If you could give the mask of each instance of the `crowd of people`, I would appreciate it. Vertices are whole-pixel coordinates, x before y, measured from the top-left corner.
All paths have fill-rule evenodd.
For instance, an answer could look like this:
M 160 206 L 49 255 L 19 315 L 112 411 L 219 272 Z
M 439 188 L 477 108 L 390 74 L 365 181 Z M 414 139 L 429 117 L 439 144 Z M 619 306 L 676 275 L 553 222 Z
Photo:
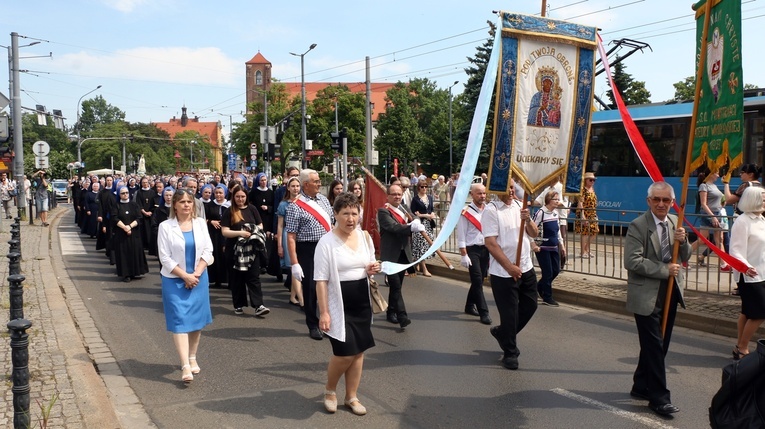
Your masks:
M 376 224 L 380 235 L 379 260 L 363 222 L 364 183 L 332 181 L 322 194 L 322 181 L 318 171 L 289 167 L 277 187 L 262 172 L 249 179 L 246 175 L 198 177 L 189 176 L 87 177 L 72 183 L 75 220 L 84 235 L 93 239 L 96 249 L 103 250 L 122 281 L 131 282 L 149 273 L 147 255 L 159 259 L 165 318 L 181 363 L 181 380 L 189 384 L 201 371 L 197 355 L 203 328 L 211 323 L 209 288 L 229 288 L 233 313 L 240 316 L 250 306 L 258 318 L 271 313 L 264 300 L 261 276 L 271 274 L 290 291 L 289 302 L 303 310 L 309 338 L 319 341 L 329 336 L 333 354 L 328 365 L 323 405 L 328 412 L 336 412 L 338 401 L 336 389 L 341 377 L 345 376 L 345 405 L 356 415 L 367 413 L 357 396 L 365 351 L 374 346 L 369 278 L 381 271 L 381 261 L 410 265 L 425 255 L 437 224 L 436 204 L 451 200 L 449 185 L 443 178 L 403 177 L 392 179 L 386 190 L 387 202 L 376 210 Z M 455 231 L 462 264 L 470 273 L 470 286 L 463 311 L 486 325 L 493 324 L 482 286 L 488 276 L 500 322 L 489 329 L 503 353 L 502 366 L 513 371 L 519 367 L 518 333 L 530 322 L 540 303 L 557 308 L 552 285 L 567 257 L 565 239 L 569 202 L 562 192 L 561 178 L 555 179 L 538 197 L 535 213 L 521 201 L 512 178 L 507 191 L 488 199 L 485 183 L 471 183 L 469 203 L 463 208 Z M 671 402 L 662 364 L 668 349 L 677 303 L 682 305 L 683 263 L 690 258 L 693 248 L 685 231 L 668 212 L 674 199 L 674 189 L 661 181 L 648 188 L 648 211 L 630 224 L 625 244 L 625 267 L 629 273 L 627 309 L 635 314 L 641 350 L 631 395 L 648 400 L 653 411 L 664 416 L 679 411 Z M 751 267 L 737 278 L 743 302 L 734 359 L 747 355 L 750 338 L 765 319 L 764 281 L 762 219 L 764 192 L 757 181 L 759 169 L 745 166 L 741 175 L 748 180 L 732 194 L 726 185 L 724 196 L 728 202 L 736 202 L 742 214 L 731 229 L 731 252 Z M 594 174 L 586 173 L 574 228 L 583 238 L 580 257 L 589 258 L 591 240 L 598 232 Z M 417 274 L 413 266 L 410 272 L 385 273 L 389 293 L 385 319 L 404 330 L 413 323 L 405 305 L 403 284 L 406 277 Z M 659 332 L 668 277 L 675 277 L 666 333 Z M 682 243 L 678 264 L 668 260 L 667 247 L 675 241 Z M 702 206 L 718 214 L 711 186 Z M 538 280 L 531 256 L 535 253 L 542 275 Z M 418 264 L 420 274 L 430 277 L 426 264 Z M 706 173 L 712 183 L 717 174 Z M 4 182 L 0 176 L 0 201 Z

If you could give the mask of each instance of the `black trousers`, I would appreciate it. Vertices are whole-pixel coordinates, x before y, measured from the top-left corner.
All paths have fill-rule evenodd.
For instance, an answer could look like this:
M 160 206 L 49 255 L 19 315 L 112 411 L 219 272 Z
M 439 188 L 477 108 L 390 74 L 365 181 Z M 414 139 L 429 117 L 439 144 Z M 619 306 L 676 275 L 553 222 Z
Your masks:
M 486 247 L 482 245 L 466 246 L 467 255 L 470 259 L 471 263 L 469 270 L 471 285 L 467 295 L 466 306 L 475 305 L 480 315 L 488 314 L 488 309 L 483 291 L 483 282 L 488 273 L 489 259 L 489 253 Z
M 662 339 L 661 326 L 661 321 L 666 292 L 667 283 L 666 279 L 661 284 L 653 312 L 646 316 L 634 314 L 639 338 L 640 350 L 638 364 L 633 377 L 633 391 L 641 393 L 649 397 L 649 404 L 658 405 L 671 403 L 670 392 L 666 386 L 665 358 L 668 351 L 677 309 L 679 294 L 676 284 L 672 285 L 674 289 L 670 301 L 665 334 Z
M 233 263 L 231 263 L 228 273 L 229 277 L 229 287 L 231 291 L 234 309 L 239 308 L 247 307 L 248 303 L 248 294 L 250 303 L 253 308 L 257 308 L 263 304 L 263 296 L 260 278 L 260 266 L 257 257 L 247 271 L 240 271 L 233 268 Z
M 399 316 L 407 317 L 406 309 L 402 293 L 402 288 L 404 276 L 406 270 L 401 271 L 401 272 L 387 276 L 388 285 L 389 287 L 388 308 L 387 312 L 396 314 Z M 396 262 L 402 264 L 408 264 L 409 262 L 408 258 L 403 249 L 400 253 L 398 260 L 390 262 Z
M 296 252 L 299 264 L 303 272 L 304 277 L 302 282 L 302 286 L 306 324 L 309 329 L 318 328 L 319 321 L 316 288 L 316 284 L 313 278 L 314 272 L 314 256 L 316 247 L 318 242 L 296 242 Z M 296 262 L 292 261 L 293 265 Z
M 492 291 L 500 317 L 500 324 L 498 332 L 501 347 L 506 357 L 516 357 L 520 355 L 516 339 L 517 335 L 531 319 L 537 308 L 537 281 L 535 271 L 531 269 L 524 273 L 517 282 L 511 277 L 490 276 L 490 280 Z

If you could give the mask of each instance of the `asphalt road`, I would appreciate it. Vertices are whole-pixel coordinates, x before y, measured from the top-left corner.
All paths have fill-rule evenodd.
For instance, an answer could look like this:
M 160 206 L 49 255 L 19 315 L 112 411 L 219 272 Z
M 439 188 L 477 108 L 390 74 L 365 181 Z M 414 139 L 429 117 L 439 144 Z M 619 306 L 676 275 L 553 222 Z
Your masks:
M 676 329 L 668 358 L 668 383 L 680 413 L 668 421 L 653 414 L 644 403 L 628 396 L 638 351 L 634 320 L 562 304 L 561 308 L 542 307 L 519 337 L 521 369 L 511 372 L 500 365 L 501 352 L 485 325 L 462 313 L 467 285 L 446 279 L 420 277 L 405 280 L 404 293 L 412 323 L 404 333 L 378 316 L 372 328 L 377 345 L 367 353 L 359 397 L 370 413 L 360 418 L 340 405 L 337 415 L 326 414 L 322 404 L 326 367 L 331 351 L 329 340 L 317 341 L 309 339 L 302 312 L 287 304 L 288 292 L 270 276 L 264 276 L 265 303 L 273 311 L 263 319 L 255 317 L 251 308 L 242 316 L 234 315 L 228 290 L 211 290 L 214 323 L 204 330 L 198 358 L 202 371 L 188 388 L 180 382 L 181 372 L 170 334 L 165 329 L 157 262 L 151 260 L 151 275 L 130 283 L 121 283 L 105 257 L 94 249 L 95 240 L 83 239 L 87 254 L 64 256 L 67 269 L 95 322 L 129 382 L 158 428 L 279 428 L 283 427 L 456 428 L 563 428 L 574 427 L 601 428 L 697 428 L 709 426 L 707 408 L 720 383 L 721 368 L 728 363 L 733 340 L 680 328 Z M 493 318 L 499 322 L 490 289 L 486 290 Z M 66 231 L 72 219 L 68 217 L 61 224 Z M 342 379 L 337 396 L 344 397 Z

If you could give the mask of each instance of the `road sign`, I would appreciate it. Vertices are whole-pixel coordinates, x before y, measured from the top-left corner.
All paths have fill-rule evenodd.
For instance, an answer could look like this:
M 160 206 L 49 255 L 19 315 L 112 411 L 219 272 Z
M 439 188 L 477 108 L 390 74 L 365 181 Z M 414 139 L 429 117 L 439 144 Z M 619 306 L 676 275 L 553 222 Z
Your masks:
M 48 143 L 44 141 L 40 140 L 41 141 L 36 141 L 33 145 L 33 151 L 36 156 L 40 157 L 44 157 L 48 155 L 50 151 L 50 147 Z
M 322 156 L 324 155 L 324 151 L 322 150 L 311 150 L 306 152 L 306 154 L 309 156 Z
M 49 158 L 46 156 L 41 157 L 39 156 L 35 156 L 35 168 L 41 169 L 45 169 L 49 168 Z
M 268 127 L 264 126 L 260 126 L 260 143 L 265 145 L 266 141 L 266 133 L 268 137 L 268 143 L 276 143 L 276 127 L 270 126 Z

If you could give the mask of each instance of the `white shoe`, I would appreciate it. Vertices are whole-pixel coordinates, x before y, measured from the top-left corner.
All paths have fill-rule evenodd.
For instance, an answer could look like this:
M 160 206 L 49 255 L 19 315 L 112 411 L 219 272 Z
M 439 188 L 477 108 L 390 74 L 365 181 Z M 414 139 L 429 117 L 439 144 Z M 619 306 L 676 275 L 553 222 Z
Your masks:
M 582 259 L 587 259 L 591 258 L 591 255 L 588 253 L 583 253 L 580 255 Z

